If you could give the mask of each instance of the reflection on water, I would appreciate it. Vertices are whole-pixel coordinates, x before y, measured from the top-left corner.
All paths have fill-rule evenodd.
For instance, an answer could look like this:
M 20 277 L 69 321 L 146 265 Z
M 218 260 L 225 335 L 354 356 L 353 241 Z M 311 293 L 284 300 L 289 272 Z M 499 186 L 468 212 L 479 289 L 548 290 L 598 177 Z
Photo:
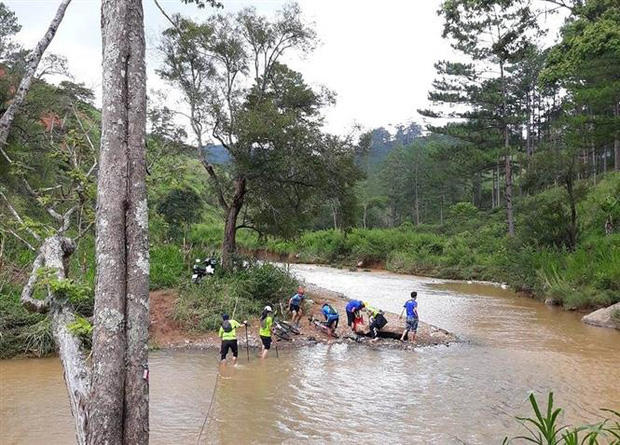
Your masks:
M 504 435 L 518 430 L 512 416 L 529 412 L 526 400 L 529 391 L 544 393 L 553 389 L 559 402 L 567 408 L 564 422 L 595 418 L 598 407 L 620 408 L 619 372 L 620 366 L 620 333 L 583 325 L 576 314 L 566 313 L 488 285 L 438 284 L 433 280 L 379 273 L 354 273 L 312 266 L 296 266 L 295 271 L 312 282 L 370 301 L 383 308 L 397 312 L 411 289 L 418 289 L 421 318 L 457 333 L 465 342 L 448 347 L 427 348 L 414 351 L 380 351 L 354 345 L 319 345 L 270 357 L 266 361 L 252 360 L 224 369 L 218 381 L 212 416 L 203 435 L 203 443 L 233 444 L 298 443 L 390 443 L 477 444 L 500 443 Z M 72 426 L 59 363 L 56 359 L 0 361 L 2 400 L 0 408 L 0 443 L 73 443 Z M 151 354 L 151 444 L 195 443 L 216 383 L 217 361 L 216 352 L 159 351 Z

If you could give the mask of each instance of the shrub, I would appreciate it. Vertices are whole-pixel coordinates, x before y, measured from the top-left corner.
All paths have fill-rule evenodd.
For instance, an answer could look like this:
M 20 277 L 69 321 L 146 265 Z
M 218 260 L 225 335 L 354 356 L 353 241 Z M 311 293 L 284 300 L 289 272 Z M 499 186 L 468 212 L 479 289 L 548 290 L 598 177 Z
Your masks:
M 168 244 L 164 244 L 151 247 L 150 252 L 150 290 L 174 287 L 179 283 L 188 278 L 188 268 L 185 264 L 183 254 L 179 246 Z
M 179 297 L 176 304 L 174 318 L 189 330 L 205 331 L 217 329 L 221 322 L 221 314 L 226 313 L 240 320 L 258 315 L 266 304 L 272 304 L 277 311 L 278 303 L 283 302 L 294 293 L 297 283 L 293 276 L 280 268 L 270 264 L 256 264 L 251 265 L 247 270 L 232 274 L 222 272 L 202 281 L 200 285 L 185 283 L 179 289 Z

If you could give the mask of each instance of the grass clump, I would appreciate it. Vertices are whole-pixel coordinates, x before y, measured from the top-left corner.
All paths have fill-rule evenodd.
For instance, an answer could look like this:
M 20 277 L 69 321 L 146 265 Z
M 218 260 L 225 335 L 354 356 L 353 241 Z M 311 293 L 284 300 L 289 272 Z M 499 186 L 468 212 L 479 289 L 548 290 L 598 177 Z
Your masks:
M 526 431 L 525 434 L 511 438 L 506 437 L 503 441 L 503 445 L 507 445 L 517 440 L 519 444 L 524 441 L 538 445 L 581 445 L 586 444 L 590 445 L 609 444 L 616 445 L 620 444 L 620 413 L 607 409 L 602 410 L 608 417 L 596 423 L 576 427 L 564 426 L 560 425 L 560 417 L 563 410 L 554 406 L 553 392 L 548 397 L 546 410 L 542 410 L 534 394 L 530 394 L 529 399 L 534 415 L 530 417 L 517 417 Z
M 185 283 L 179 287 L 179 297 L 176 303 L 174 317 L 187 329 L 203 332 L 216 329 L 220 326 L 222 313 L 227 313 L 240 321 L 259 314 L 265 305 L 269 304 L 274 306 L 274 310 L 294 293 L 298 284 L 294 277 L 286 271 L 270 264 L 262 264 L 254 263 L 247 269 L 234 274 L 230 274 L 220 271 L 213 277 L 209 277 L 197 285 Z

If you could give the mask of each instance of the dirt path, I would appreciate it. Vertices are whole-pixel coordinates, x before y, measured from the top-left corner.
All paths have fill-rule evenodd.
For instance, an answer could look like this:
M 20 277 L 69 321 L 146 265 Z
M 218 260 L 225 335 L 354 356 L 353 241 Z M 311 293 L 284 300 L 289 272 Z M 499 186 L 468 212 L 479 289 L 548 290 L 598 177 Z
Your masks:
M 280 348 L 298 347 L 328 341 L 328 337 L 307 320 L 310 315 L 320 320 L 324 319 L 320 310 L 323 303 L 328 302 L 340 313 L 340 320 L 337 332 L 339 338 L 332 341 L 337 342 L 352 342 L 366 344 L 376 347 L 400 349 L 409 349 L 413 347 L 441 345 L 446 345 L 456 340 L 455 336 L 444 330 L 420 321 L 417 337 L 414 343 L 385 338 L 372 342 L 367 337 L 353 335 L 346 324 L 345 306 L 349 300 L 341 294 L 311 285 L 306 288 L 309 313 L 305 314 L 300 327 L 301 332 L 298 336 L 291 334 L 293 340 L 277 342 Z M 166 348 L 190 348 L 194 349 L 219 348 L 220 342 L 216 332 L 196 334 L 185 329 L 173 319 L 174 305 L 178 295 L 172 290 L 151 291 L 151 311 L 150 342 L 153 347 Z M 383 331 L 401 335 L 404 323 L 396 314 L 385 313 L 388 323 Z M 254 348 L 260 348 L 260 339 L 258 335 L 259 323 L 258 319 L 251 319 L 248 327 L 249 345 Z M 245 332 L 242 327 L 238 332 L 240 343 L 245 344 Z M 368 331 L 367 316 L 361 329 Z M 274 308 L 279 316 L 281 308 Z

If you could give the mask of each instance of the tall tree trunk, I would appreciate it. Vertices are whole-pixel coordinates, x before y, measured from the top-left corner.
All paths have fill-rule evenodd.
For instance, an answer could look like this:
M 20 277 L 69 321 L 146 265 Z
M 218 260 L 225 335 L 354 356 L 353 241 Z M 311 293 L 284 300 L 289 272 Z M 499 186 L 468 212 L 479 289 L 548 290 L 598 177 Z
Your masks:
M 614 171 L 620 171 L 620 136 L 616 136 L 614 142 Z
M 614 171 L 620 171 L 620 131 L 616 131 L 614 139 Z M 620 103 L 617 103 L 615 109 L 615 115 L 616 119 L 620 119 Z
M 92 357 L 94 362 L 88 429 L 88 444 L 148 444 L 148 382 L 143 378 L 147 363 L 148 299 L 148 229 L 144 158 L 146 109 L 143 18 L 141 0 L 103 0 L 102 4 L 103 86 L 102 125 L 96 220 L 97 228 L 96 251 L 97 272 Z
M 515 233 L 513 213 L 512 194 L 512 169 L 510 153 L 510 145 L 508 117 L 507 88 L 503 61 L 500 60 L 500 71 L 502 86 L 502 98 L 503 102 L 502 109 L 502 115 L 504 130 L 504 146 L 505 168 L 505 195 L 507 215 L 507 227 L 509 236 L 513 237 Z
M 244 198 L 246 193 L 247 180 L 243 177 L 238 177 L 235 181 L 235 192 L 232 201 L 228 207 L 225 226 L 224 241 L 222 245 L 222 266 L 226 269 L 231 269 L 236 249 L 236 241 L 237 219 L 244 202 Z
M 574 250 L 576 246 L 577 236 L 577 222 L 576 199 L 574 194 L 573 179 L 572 174 L 568 173 L 565 181 L 565 185 L 569 201 L 569 205 L 571 214 L 571 218 L 569 226 L 569 249 Z
M 128 75 L 127 79 L 128 91 L 128 160 L 129 164 L 128 199 L 126 223 L 127 257 L 126 341 L 127 346 L 125 388 L 124 395 L 125 410 L 123 443 L 128 444 L 147 444 L 149 440 L 149 397 L 148 364 L 149 296 L 149 254 L 148 231 L 148 209 L 146 183 L 146 80 L 144 23 L 142 0 L 131 0 L 127 19 L 129 23 L 129 46 Z
M 14 97 L 10 105 L 0 119 L 0 151 L 9 163 L 13 163 L 11 159 L 4 150 L 8 137 L 16 112 L 23 103 L 25 99 L 30 87 L 41 59 L 44 53 L 53 39 L 60 24 L 69 5 L 72 0 L 63 0 L 58 9 L 54 18 L 50 24 L 45 34 L 28 57 L 25 73 L 21 80 L 20 84 Z
M 444 194 L 441 195 L 440 206 L 440 225 L 443 225 L 443 214 L 444 198 Z
M 500 194 L 501 187 L 500 182 L 501 178 L 500 169 L 500 159 L 498 159 L 498 162 L 496 168 L 496 207 L 500 207 L 501 205 L 501 192 Z
M 496 201 L 495 194 L 495 170 L 493 167 L 492 172 L 492 187 L 491 194 L 492 204 L 491 208 L 494 209 L 495 207 L 495 199 Z
M 367 229 L 367 218 L 368 204 L 363 204 L 363 228 L 366 229 Z

